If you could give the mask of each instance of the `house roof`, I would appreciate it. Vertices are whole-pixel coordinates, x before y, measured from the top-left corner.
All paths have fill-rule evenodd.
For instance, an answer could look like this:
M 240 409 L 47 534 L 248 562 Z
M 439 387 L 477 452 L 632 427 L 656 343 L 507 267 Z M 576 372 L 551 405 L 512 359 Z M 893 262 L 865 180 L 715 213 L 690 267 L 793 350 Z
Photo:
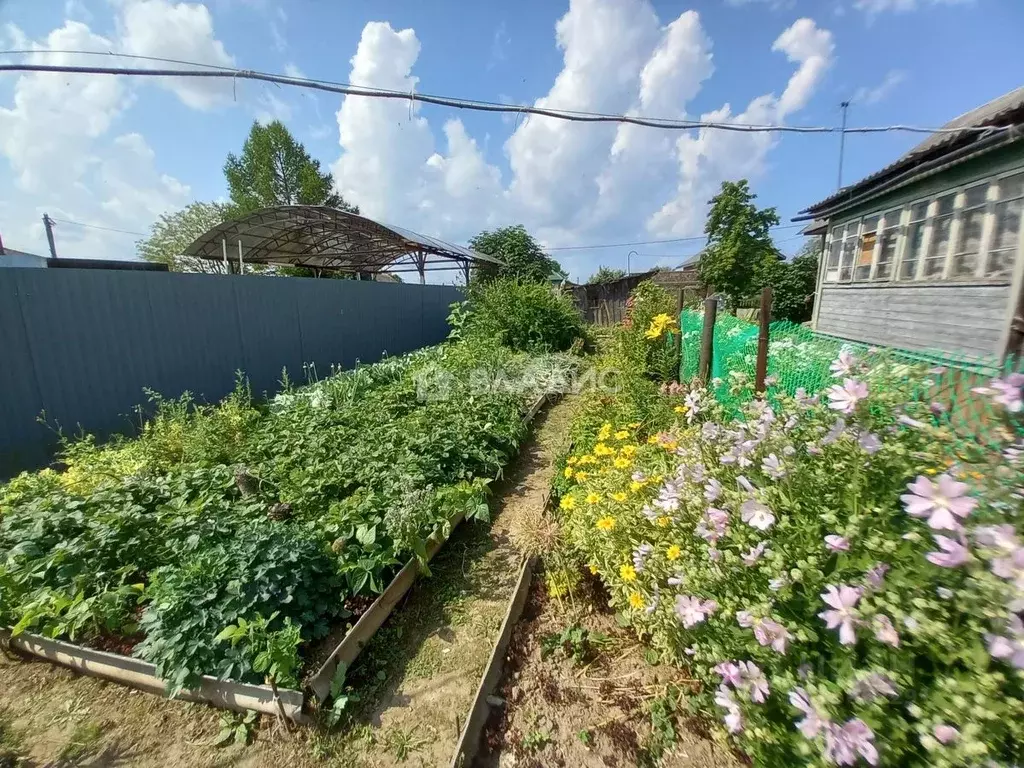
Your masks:
M 843 188 L 827 198 L 805 209 L 794 220 L 799 221 L 815 218 L 825 218 L 866 198 L 908 183 L 929 171 L 934 172 L 933 164 L 948 160 L 953 161 L 953 154 L 963 150 L 964 156 L 954 160 L 959 162 L 977 154 L 1022 139 L 1022 130 L 1006 130 L 996 132 L 974 131 L 959 133 L 934 133 L 889 165 L 857 182 Z M 948 122 L 941 128 L 950 129 L 1013 126 L 1020 128 L 1024 118 L 1024 85 Z
M 353 272 L 375 272 L 385 269 L 395 272 L 418 270 L 417 258 L 425 268 L 460 268 L 479 263 L 505 264 L 500 259 L 402 228 L 381 223 L 366 217 L 329 207 L 296 205 L 267 208 L 215 226 L 185 249 L 185 255 L 217 261 L 224 259 L 225 248 L 229 260 L 238 260 L 240 248 L 245 263 L 279 264 Z

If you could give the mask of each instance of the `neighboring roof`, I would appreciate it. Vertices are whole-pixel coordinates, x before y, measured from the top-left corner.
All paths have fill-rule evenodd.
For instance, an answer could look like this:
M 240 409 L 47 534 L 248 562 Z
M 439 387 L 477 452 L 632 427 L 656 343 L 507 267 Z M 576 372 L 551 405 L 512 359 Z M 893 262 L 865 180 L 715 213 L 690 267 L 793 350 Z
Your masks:
M 904 185 L 928 172 L 936 172 L 932 165 L 963 151 L 964 157 L 957 157 L 956 161 L 1020 140 L 1024 134 L 1020 129 L 996 132 L 974 131 L 959 133 L 936 133 L 931 135 L 893 163 L 805 209 L 793 221 L 799 221 L 811 218 L 826 218 L 835 212 L 874 195 Z M 943 129 L 976 128 L 989 126 L 996 127 L 1021 124 L 1024 120 L 1024 85 L 944 124 Z
M 139 271 L 145 271 L 164 272 L 168 271 L 168 265 L 164 263 L 157 263 L 139 260 L 118 260 L 75 258 L 46 258 L 47 268 L 97 269 L 104 270 Z
M 215 226 L 185 249 L 185 255 L 218 261 L 223 260 L 225 247 L 229 261 L 238 262 L 240 241 L 242 260 L 246 263 L 279 264 L 346 271 L 411 271 L 442 264 L 442 268 L 459 268 L 478 263 L 504 264 L 500 260 L 463 247 L 397 227 L 383 224 L 363 216 L 324 206 L 295 206 L 267 208 Z

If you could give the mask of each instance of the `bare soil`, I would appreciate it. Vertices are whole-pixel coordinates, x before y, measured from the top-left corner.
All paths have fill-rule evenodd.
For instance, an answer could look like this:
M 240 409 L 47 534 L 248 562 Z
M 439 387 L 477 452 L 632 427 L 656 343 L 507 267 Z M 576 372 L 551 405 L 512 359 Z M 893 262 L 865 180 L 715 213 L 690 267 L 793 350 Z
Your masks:
M 694 684 L 680 668 L 648 663 L 644 648 L 631 631 L 619 627 L 600 584 L 586 579 L 571 597 L 553 598 L 548 595 L 542 574 L 535 574 L 527 604 L 515 629 L 505 663 L 504 672 L 476 761 L 475 768 L 522 768 L 661 766 L 668 768 L 733 768 L 743 765 L 726 747 L 713 742 L 701 721 L 681 715 L 681 708 L 669 708 L 667 718 L 659 717 L 657 732 L 651 714 L 672 690 L 692 691 Z M 607 639 L 592 645 L 582 659 L 571 659 L 572 644 L 542 657 L 543 638 L 558 635 L 572 625 Z M 666 723 L 671 725 L 671 737 L 664 736 Z
M 350 669 L 348 681 L 360 697 L 348 718 L 332 730 L 323 725 L 285 730 L 270 717 L 261 717 L 254 725 L 251 744 L 218 748 L 213 745 L 227 715 L 208 706 L 164 699 L 91 678 L 45 663 L 8 655 L 0 656 L 0 768 L 58 766 L 134 766 L 180 768 L 334 765 L 373 768 L 396 766 L 444 766 L 449 763 L 475 690 L 494 643 L 515 582 L 520 555 L 510 534 L 517 521 L 537 514 L 544 508 L 553 473 L 553 460 L 563 445 L 571 406 L 566 400 L 539 413 L 533 432 L 504 478 L 493 487 L 492 524 L 463 523 L 431 563 L 432 577 L 420 579 Z

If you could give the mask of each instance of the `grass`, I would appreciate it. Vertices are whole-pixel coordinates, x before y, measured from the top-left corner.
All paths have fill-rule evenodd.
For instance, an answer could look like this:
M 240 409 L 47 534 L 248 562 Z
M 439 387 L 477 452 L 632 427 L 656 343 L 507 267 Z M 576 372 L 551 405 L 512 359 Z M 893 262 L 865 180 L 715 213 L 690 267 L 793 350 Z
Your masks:
M 407 730 L 397 727 L 391 729 L 385 733 L 384 738 L 385 744 L 398 762 L 403 762 L 413 753 L 417 751 L 430 742 L 428 738 L 417 735 L 418 725 Z
M 58 763 L 76 764 L 98 751 L 99 742 L 103 735 L 103 727 L 93 722 L 83 722 L 76 725 L 67 742 L 62 748 L 58 756 Z

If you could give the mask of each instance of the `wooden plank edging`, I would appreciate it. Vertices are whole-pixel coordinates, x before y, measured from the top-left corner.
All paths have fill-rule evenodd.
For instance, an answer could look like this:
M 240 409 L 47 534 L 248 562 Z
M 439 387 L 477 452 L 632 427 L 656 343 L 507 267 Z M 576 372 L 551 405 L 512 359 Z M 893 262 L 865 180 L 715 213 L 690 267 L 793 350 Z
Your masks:
M 504 661 L 513 630 L 520 617 L 525 606 L 532 580 L 536 557 L 523 558 L 517 583 L 513 593 L 496 642 L 482 676 L 451 761 L 451 768 L 464 768 L 471 765 L 477 753 L 482 732 L 490 713 L 490 706 L 487 700 L 502 677 Z
M 136 658 L 102 651 L 25 632 L 12 638 L 10 630 L 0 628 L 0 641 L 8 643 L 10 647 L 27 654 L 73 670 L 80 674 L 123 684 L 150 693 L 167 697 L 166 682 L 156 675 L 156 666 Z M 310 718 L 303 711 L 304 697 L 302 691 L 277 688 L 278 698 L 270 686 L 249 684 L 222 680 L 209 676 L 203 676 L 197 689 L 182 691 L 172 698 L 211 704 L 216 707 L 242 712 L 250 710 L 272 715 L 282 714 L 296 723 L 308 723 Z

